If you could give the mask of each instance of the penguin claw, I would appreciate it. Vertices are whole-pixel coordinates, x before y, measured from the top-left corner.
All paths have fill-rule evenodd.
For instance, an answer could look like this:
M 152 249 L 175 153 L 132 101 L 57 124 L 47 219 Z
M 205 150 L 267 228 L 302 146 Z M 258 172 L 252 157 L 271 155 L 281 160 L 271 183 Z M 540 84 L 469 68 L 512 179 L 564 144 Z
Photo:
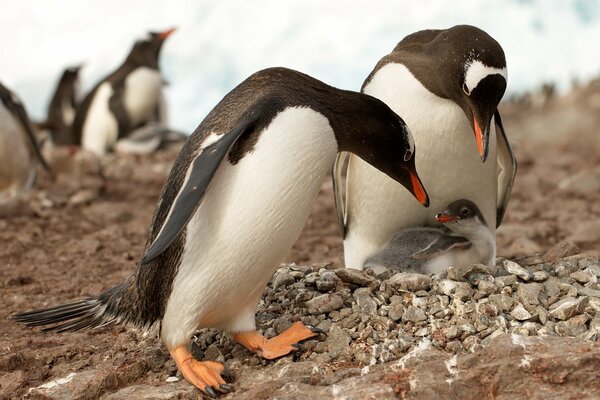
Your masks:
M 217 397 L 217 393 L 216 392 L 213 388 L 212 386 L 206 386 L 203 391 L 209 396 L 212 398 L 216 398 Z
M 221 374 L 221 375 L 223 378 L 227 383 L 231 383 L 234 381 L 234 377 L 230 370 L 226 369 L 225 368 Z M 229 384 L 228 386 L 230 386 Z
M 222 392 L 227 393 L 229 393 L 233 388 L 233 386 L 228 384 L 222 384 L 218 387 L 220 388 Z
M 315 327 L 311 325 L 305 325 L 314 333 L 319 334 L 323 334 L 326 332 L 321 329 L 317 327 Z

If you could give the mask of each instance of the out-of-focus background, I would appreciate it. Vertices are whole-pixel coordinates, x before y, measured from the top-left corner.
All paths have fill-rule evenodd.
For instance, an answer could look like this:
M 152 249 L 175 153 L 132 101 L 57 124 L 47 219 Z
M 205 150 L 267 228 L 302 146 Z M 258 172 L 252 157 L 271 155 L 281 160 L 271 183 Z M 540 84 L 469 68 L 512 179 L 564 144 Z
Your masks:
M 596 0 L 507 0 L 453 1 L 433 0 L 411 1 L 362 0 L 300 1 L 261 0 L 249 1 L 177 0 L 95 1 L 62 0 L 54 1 L 37 0 L 31 1 L 5 0 L 0 18 L 1 79 L 22 97 L 34 118 L 42 119 L 56 80 L 65 66 L 83 63 L 82 77 L 83 89 L 87 89 L 122 62 L 134 40 L 151 29 L 160 30 L 177 26 L 177 32 L 166 42 L 161 57 L 161 67 L 170 85 L 167 91 L 172 126 L 190 133 L 222 96 L 254 71 L 271 66 L 285 66 L 301 70 L 337 87 L 357 90 L 379 58 L 391 50 L 401 38 L 412 32 L 427 28 L 444 28 L 463 23 L 479 26 L 498 40 L 505 50 L 509 69 L 508 95 L 521 93 L 553 81 L 562 92 L 566 91 L 574 80 L 583 82 L 600 73 L 600 52 L 596 50 L 600 35 L 600 3 Z

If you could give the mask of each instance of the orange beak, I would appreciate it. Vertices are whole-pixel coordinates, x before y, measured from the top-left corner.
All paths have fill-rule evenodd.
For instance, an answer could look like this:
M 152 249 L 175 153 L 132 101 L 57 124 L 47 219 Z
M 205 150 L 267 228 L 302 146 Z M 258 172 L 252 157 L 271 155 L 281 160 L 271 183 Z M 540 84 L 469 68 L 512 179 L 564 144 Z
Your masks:
M 166 30 L 160 33 L 159 36 L 158 36 L 160 40 L 164 40 L 170 36 L 176 29 L 177 28 L 173 28 Z
M 420 203 L 426 207 L 430 206 L 429 205 L 429 198 L 421 181 L 416 172 L 410 171 L 410 176 L 412 188 L 412 192 L 415 197 Z
M 476 116 L 473 116 L 473 120 L 474 130 L 476 140 L 479 154 L 482 159 L 484 158 L 484 147 L 483 134 L 480 126 L 475 117 Z
M 458 219 L 456 216 L 443 213 L 440 213 L 435 216 L 435 218 L 436 220 L 441 223 L 445 223 L 454 221 Z

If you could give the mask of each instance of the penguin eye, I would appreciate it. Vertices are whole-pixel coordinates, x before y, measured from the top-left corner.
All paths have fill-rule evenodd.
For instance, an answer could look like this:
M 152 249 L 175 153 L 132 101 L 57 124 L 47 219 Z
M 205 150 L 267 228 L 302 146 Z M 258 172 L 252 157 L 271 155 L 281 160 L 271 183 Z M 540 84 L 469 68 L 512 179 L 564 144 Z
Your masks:
M 467 208 L 462 208 L 460 212 L 460 215 L 463 217 L 465 217 L 469 215 L 470 213 L 469 209 Z
M 465 81 L 462 86 L 462 89 L 464 93 L 468 96 L 470 95 L 470 93 L 467 85 Z
M 413 154 L 411 149 L 407 149 L 405 152 L 404 157 L 404 161 L 409 161 L 412 157 Z

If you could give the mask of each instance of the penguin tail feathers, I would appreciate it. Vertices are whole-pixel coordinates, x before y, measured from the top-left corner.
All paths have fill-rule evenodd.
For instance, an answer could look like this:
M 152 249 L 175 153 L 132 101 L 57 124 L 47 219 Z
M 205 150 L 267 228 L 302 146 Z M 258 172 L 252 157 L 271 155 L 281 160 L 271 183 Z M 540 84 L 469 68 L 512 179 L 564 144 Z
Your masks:
M 30 327 L 44 327 L 42 332 L 71 332 L 103 326 L 115 322 L 128 322 L 130 319 L 128 315 L 122 315 L 121 308 L 119 305 L 124 293 L 126 293 L 130 283 L 127 281 L 100 294 L 100 295 L 74 302 L 43 309 L 24 312 L 11 315 L 11 319 Z
M 106 314 L 106 305 L 102 303 L 99 297 L 93 297 L 83 300 L 43 309 L 14 314 L 10 318 L 31 327 L 45 326 L 43 332 L 55 331 L 60 333 L 62 332 L 77 331 L 102 326 L 112 322 L 117 319 Z

